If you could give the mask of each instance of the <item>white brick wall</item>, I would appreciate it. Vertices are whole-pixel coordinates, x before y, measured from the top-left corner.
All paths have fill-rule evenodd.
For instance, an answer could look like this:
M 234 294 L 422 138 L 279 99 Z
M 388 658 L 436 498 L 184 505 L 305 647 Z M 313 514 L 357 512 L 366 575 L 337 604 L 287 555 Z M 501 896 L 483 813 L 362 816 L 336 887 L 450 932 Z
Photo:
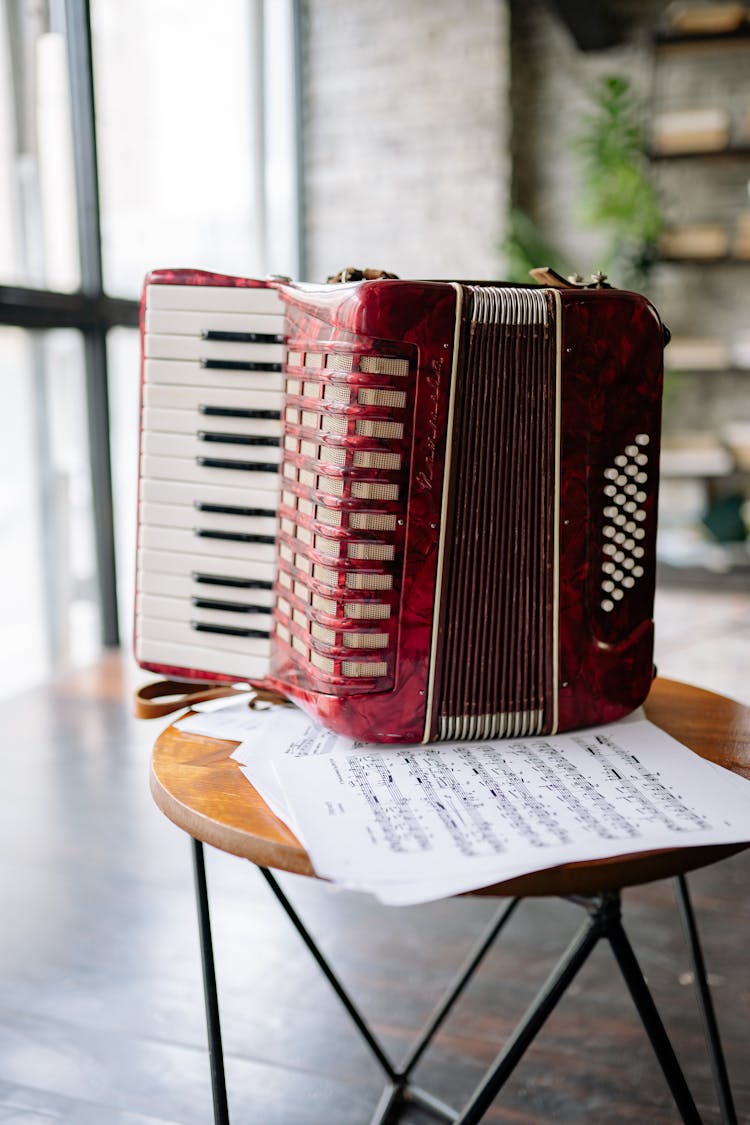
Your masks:
M 305 7 L 305 158 L 307 276 L 317 281 L 345 266 L 375 266 L 411 277 L 492 278 L 501 276 L 501 244 L 509 193 L 509 24 L 506 0 L 361 0 L 307 0 Z

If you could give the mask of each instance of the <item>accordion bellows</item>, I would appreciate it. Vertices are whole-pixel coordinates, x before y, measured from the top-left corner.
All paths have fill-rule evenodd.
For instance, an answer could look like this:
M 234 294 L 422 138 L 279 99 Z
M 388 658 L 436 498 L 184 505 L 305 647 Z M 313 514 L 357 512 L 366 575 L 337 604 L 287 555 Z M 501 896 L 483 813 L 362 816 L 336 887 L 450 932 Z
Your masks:
M 320 286 L 282 285 L 187 271 L 161 271 L 148 277 L 144 289 L 141 477 L 135 649 L 141 666 L 185 679 L 247 679 L 280 687 L 328 726 L 353 737 L 380 742 L 474 739 L 547 733 L 615 720 L 643 702 L 653 677 L 653 606 L 663 328 L 652 306 L 639 295 L 615 290 L 387 280 Z

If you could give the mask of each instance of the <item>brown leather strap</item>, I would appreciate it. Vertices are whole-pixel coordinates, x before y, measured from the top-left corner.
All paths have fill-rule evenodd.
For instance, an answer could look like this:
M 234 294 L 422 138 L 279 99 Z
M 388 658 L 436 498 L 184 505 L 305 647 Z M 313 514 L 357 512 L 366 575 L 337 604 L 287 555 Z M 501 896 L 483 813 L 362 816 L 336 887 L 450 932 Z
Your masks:
M 561 289 L 568 289 L 583 288 L 581 282 L 573 281 L 564 277 L 549 266 L 532 268 L 529 272 L 533 279 L 540 285 Z
M 204 701 L 246 693 L 247 689 L 238 688 L 228 684 L 214 684 L 198 683 L 190 686 L 183 681 L 159 680 L 142 686 L 134 692 L 134 714 L 136 718 L 148 719 L 161 717 Z M 257 687 L 253 689 L 255 695 L 248 703 L 252 708 L 259 702 L 268 702 L 278 704 L 287 703 L 286 699 L 276 691 Z

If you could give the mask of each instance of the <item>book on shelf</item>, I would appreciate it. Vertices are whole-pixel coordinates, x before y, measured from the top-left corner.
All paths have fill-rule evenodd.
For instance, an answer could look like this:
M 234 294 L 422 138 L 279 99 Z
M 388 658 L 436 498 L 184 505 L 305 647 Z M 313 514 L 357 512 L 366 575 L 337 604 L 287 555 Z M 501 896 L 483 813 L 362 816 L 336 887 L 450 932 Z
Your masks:
M 702 35 L 723 34 L 738 30 L 745 24 L 747 17 L 747 9 L 744 3 L 729 2 L 725 3 L 683 3 L 672 6 L 667 12 L 668 28 L 675 33 L 698 36 Z
M 728 146 L 730 135 L 730 120 L 728 112 L 720 107 L 706 107 L 700 108 L 666 111 L 656 115 L 654 119 L 652 141 L 653 150 L 657 153 L 666 155 L 676 153 L 697 153 L 719 151 Z
M 736 257 L 747 260 L 750 259 L 750 209 L 740 214 L 737 224 L 737 232 L 733 248 L 733 252 Z
M 719 223 L 701 223 L 672 228 L 664 231 L 659 240 L 659 249 L 662 255 L 672 258 L 699 258 L 709 260 L 725 257 L 729 251 L 729 238 L 727 230 Z
M 665 477 L 722 477 L 730 473 L 734 467 L 734 457 L 718 437 L 710 433 L 685 431 L 664 436 L 660 456 L 660 472 Z
M 750 421 L 727 423 L 722 429 L 721 436 L 723 441 L 734 457 L 737 468 L 746 471 L 750 471 Z
M 750 370 L 750 330 L 741 330 L 733 335 L 731 343 L 730 353 L 732 365 L 737 368 L 745 370 Z
M 665 364 L 668 370 L 679 371 L 704 371 L 722 370 L 731 366 L 730 350 L 726 343 L 718 337 L 690 337 L 675 335 L 672 339 L 665 353 Z

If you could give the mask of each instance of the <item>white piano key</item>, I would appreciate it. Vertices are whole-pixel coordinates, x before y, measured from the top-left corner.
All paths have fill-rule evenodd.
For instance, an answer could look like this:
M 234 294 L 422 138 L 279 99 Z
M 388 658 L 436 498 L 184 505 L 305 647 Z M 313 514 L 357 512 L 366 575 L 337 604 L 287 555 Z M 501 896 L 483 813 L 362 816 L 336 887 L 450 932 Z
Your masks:
M 135 647 L 136 658 L 141 664 L 172 667 L 185 670 L 223 675 L 238 681 L 251 680 L 260 681 L 269 673 L 269 659 L 268 655 L 240 654 L 202 645 L 182 645 L 171 642 L 162 642 L 146 637 L 137 637 Z M 209 634 L 195 634 L 199 638 L 207 638 Z
M 190 434 L 158 433 L 148 430 L 143 430 L 141 448 L 144 453 L 180 458 L 209 458 L 241 462 L 277 464 L 281 461 L 282 451 L 278 446 L 262 445 L 234 444 L 228 441 L 211 441 L 201 440 L 194 432 Z M 205 430 L 212 433 L 211 427 L 206 425 Z
M 285 349 L 282 345 L 239 342 L 234 341 L 204 340 L 198 337 L 145 333 L 144 338 L 144 356 L 151 359 L 228 361 L 235 362 L 249 362 L 262 365 L 281 364 L 284 360 Z
M 277 512 L 279 500 L 278 481 L 274 478 L 267 489 L 253 489 L 241 487 L 222 487 L 202 482 L 197 485 L 191 482 L 142 479 L 139 488 L 139 497 L 142 503 L 150 501 L 155 503 L 179 505 L 192 508 L 196 501 L 254 508 L 262 508 Z
M 256 333 L 264 335 L 283 335 L 284 326 L 283 313 L 272 315 L 264 315 L 233 312 L 205 311 L 181 311 L 154 309 L 147 307 L 145 317 L 145 328 L 147 332 L 160 334 L 201 336 L 205 331 L 215 331 L 245 333 Z
M 195 285 L 150 284 L 146 288 L 146 303 L 148 308 L 157 309 L 189 310 L 250 313 L 264 315 L 284 315 L 284 304 L 275 288 Z
M 142 425 L 145 430 L 191 434 L 195 434 L 198 430 L 208 430 L 212 432 L 239 433 L 251 436 L 263 436 L 281 438 L 283 427 L 280 419 L 268 419 L 246 418 L 217 415 L 207 415 L 194 410 L 165 410 L 148 407 L 143 410 Z
M 188 386 L 199 386 L 207 396 L 211 396 L 214 388 L 272 391 L 281 394 L 283 390 L 283 376 L 281 372 L 228 370 L 203 368 L 197 360 L 158 360 L 145 358 L 143 368 L 144 382 Z
M 189 621 L 181 622 L 141 615 L 136 615 L 136 630 L 139 637 L 164 643 L 173 642 L 185 646 L 205 646 L 236 654 L 268 657 L 270 650 L 270 641 L 266 638 L 248 637 L 217 632 L 213 633 L 192 628 Z
M 274 545 L 250 543 L 204 538 L 187 529 L 158 527 L 142 524 L 140 530 L 140 543 L 144 548 L 168 551 L 182 551 L 216 560 L 217 568 L 220 560 L 231 558 L 249 560 L 269 564 L 269 578 L 273 580 L 273 564 L 275 553 Z
M 143 475 L 150 478 L 184 482 L 189 481 L 201 484 L 235 485 L 239 488 L 267 491 L 273 487 L 271 478 L 278 478 L 278 473 L 272 474 L 268 472 L 229 468 L 217 468 L 200 465 L 193 459 L 163 456 L 144 453 L 141 458 L 141 470 Z M 278 480 L 276 482 L 278 492 Z
M 177 552 L 168 549 L 152 548 L 141 541 L 137 553 L 137 563 L 138 573 L 150 572 L 171 576 L 180 576 L 196 574 L 207 576 L 245 581 L 272 583 L 275 577 L 275 566 L 264 561 L 223 557 L 210 558 L 191 551 Z M 256 592 L 253 587 L 248 587 L 248 592 L 254 597 Z M 238 587 L 221 587 L 230 590 L 240 592 Z M 202 587 L 204 583 L 195 583 Z M 217 588 L 212 584 L 211 589 Z
M 191 530 L 195 529 L 245 533 L 275 538 L 278 523 L 275 516 L 263 517 L 201 511 L 196 506 L 172 505 L 147 502 L 142 505 L 141 518 L 144 524 L 163 527 L 175 527 Z
M 283 395 L 280 385 L 278 390 L 270 389 L 248 389 L 242 388 L 230 389 L 221 387 L 205 386 L 205 379 L 203 386 L 180 386 L 155 383 L 145 383 L 143 387 L 143 406 L 151 408 L 176 409 L 197 411 L 200 406 L 210 406 L 229 409 L 244 409 L 271 410 L 281 412 L 283 404 Z
M 274 596 L 272 590 L 252 588 L 248 589 L 196 581 L 187 570 L 179 574 L 168 574 L 149 568 L 138 571 L 138 588 L 143 595 L 172 597 L 176 599 L 189 599 L 193 597 L 230 601 L 247 605 L 257 605 L 272 608 Z
M 136 600 L 136 612 L 143 617 L 182 622 L 198 621 L 203 623 L 250 629 L 270 633 L 271 615 L 243 610 L 237 611 L 194 605 L 190 598 L 167 597 L 139 594 Z

